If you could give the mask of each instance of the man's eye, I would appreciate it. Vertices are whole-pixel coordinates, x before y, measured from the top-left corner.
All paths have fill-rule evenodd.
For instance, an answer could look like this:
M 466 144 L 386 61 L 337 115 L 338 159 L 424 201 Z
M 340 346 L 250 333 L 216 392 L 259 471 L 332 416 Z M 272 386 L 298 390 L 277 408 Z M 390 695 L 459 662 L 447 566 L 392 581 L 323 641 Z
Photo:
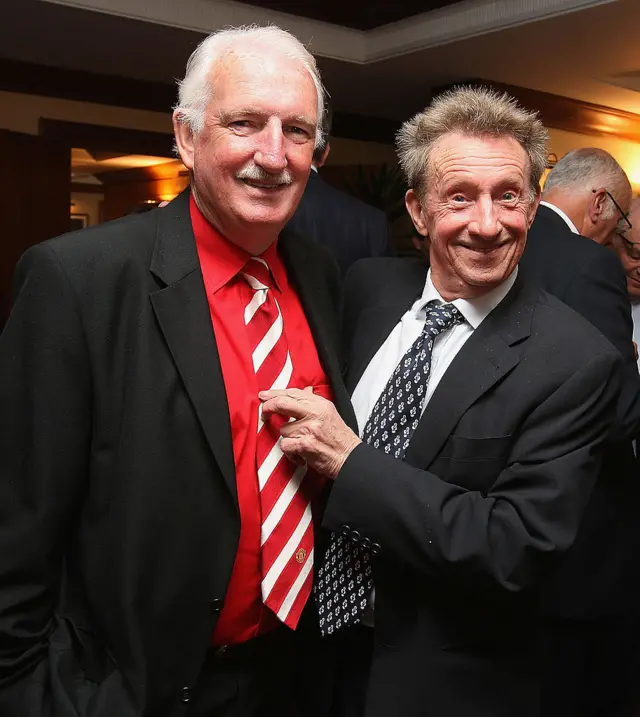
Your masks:
M 463 195 L 459 194 L 457 194 L 452 196 L 452 200 L 457 203 L 463 202 L 467 200 L 466 199 Z
M 502 198 L 506 201 L 512 201 L 517 198 L 516 197 L 517 195 L 513 192 L 508 191 L 503 194 Z
M 250 127 L 252 123 L 248 120 L 237 120 L 230 122 L 230 127 L 241 129 Z
M 284 129 L 285 133 L 291 136 L 297 140 L 303 140 L 311 137 L 308 131 L 302 127 L 296 126 L 289 126 Z

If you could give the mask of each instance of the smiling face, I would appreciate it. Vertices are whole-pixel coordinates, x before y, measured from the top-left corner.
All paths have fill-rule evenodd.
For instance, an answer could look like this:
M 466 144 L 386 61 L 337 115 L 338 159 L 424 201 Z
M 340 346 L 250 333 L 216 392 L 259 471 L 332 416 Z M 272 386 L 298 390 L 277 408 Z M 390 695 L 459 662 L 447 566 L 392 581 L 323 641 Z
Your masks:
M 260 253 L 273 242 L 296 208 L 308 179 L 314 146 L 317 117 L 317 91 L 312 79 L 300 62 L 266 51 L 242 55 L 231 54 L 211 72 L 213 94 L 205 113 L 204 127 L 196 135 L 174 115 L 176 138 L 182 161 L 192 173 L 192 192 L 201 211 L 223 235 L 252 254 Z
M 434 285 L 444 299 L 474 298 L 486 293 L 504 281 L 516 267 L 524 249 L 527 232 L 535 215 L 538 199 L 532 201 L 529 176 L 529 162 L 525 151 L 514 138 L 478 137 L 452 133 L 439 138 L 431 152 L 430 175 L 427 179 L 425 196 L 420 200 L 412 189 L 407 194 L 406 201 L 408 210 L 419 233 L 430 239 L 429 257 Z

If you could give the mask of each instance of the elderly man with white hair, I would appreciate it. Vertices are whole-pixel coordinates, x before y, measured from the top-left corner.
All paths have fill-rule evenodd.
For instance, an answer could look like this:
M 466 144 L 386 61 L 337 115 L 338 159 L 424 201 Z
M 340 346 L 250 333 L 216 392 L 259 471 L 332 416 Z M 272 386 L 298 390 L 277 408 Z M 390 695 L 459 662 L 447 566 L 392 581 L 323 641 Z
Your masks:
M 347 420 L 353 415 L 341 378 L 337 331 L 337 268 L 323 250 L 283 229 L 305 189 L 314 149 L 322 145 L 323 90 L 314 59 L 295 37 L 275 27 L 224 30 L 205 39 L 190 58 L 174 115 L 176 147 L 191 176 L 191 188 L 164 208 L 51 240 L 26 252 L 17 269 L 14 309 L 0 340 L 0 711 L 3 717 L 244 717 L 294 714 L 294 692 L 309 692 L 320 675 L 296 655 L 297 631 L 305 622 L 316 560 L 314 517 L 326 480 L 282 455 L 277 424 L 263 422 L 257 393 L 268 388 L 304 387 L 336 401 Z

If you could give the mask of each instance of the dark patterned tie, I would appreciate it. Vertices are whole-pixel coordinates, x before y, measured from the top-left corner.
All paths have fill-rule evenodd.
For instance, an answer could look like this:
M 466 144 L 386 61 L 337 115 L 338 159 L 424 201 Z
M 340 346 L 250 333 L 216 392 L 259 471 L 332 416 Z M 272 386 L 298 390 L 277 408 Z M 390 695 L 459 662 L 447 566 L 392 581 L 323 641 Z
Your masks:
M 435 337 L 465 320 L 456 307 L 451 304 L 433 305 L 429 302 L 424 326 L 420 335 L 399 362 L 373 409 L 365 426 L 362 437 L 363 441 L 397 459 L 403 459 L 414 431 L 420 419 L 430 372 L 432 351 Z M 342 627 L 359 623 L 367 607 L 368 597 L 374 585 L 371 568 L 372 550 L 368 540 L 354 541 L 350 532 L 344 534 L 332 533 L 329 546 L 320 567 L 314 593 L 318 608 L 321 634 L 327 635 Z

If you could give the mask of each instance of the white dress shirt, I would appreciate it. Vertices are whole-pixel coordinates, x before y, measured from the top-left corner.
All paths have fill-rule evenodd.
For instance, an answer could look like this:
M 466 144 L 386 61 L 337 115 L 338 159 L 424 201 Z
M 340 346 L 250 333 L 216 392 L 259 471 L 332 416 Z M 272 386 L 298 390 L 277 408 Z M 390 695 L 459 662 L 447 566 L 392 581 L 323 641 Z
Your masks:
M 572 221 L 561 209 L 554 205 L 545 201 L 540 201 L 540 205 L 542 205 L 550 209 L 563 219 L 563 220 L 571 230 L 573 233 L 578 234 L 580 233 Z
M 433 300 L 447 304 L 433 285 L 429 268 L 422 295 L 403 316 L 368 365 L 357 385 L 352 397 L 352 402 L 358 423 L 360 437 L 376 403 L 399 362 L 421 333 L 426 319 L 426 304 Z M 496 288 L 476 299 L 457 299 L 451 302 L 460 311 L 465 321 L 443 332 L 435 338 L 432 354 L 430 373 L 422 411 L 426 406 L 447 369 L 464 344 L 487 316 L 505 297 L 515 282 L 517 271 L 517 266 L 510 276 Z M 369 605 L 362 621 L 363 626 L 373 627 L 374 589 L 369 598 Z
M 439 294 L 433 284 L 429 269 L 422 295 L 403 316 L 373 358 L 364 372 L 352 396 L 352 402 L 357 418 L 360 436 L 374 407 L 400 360 L 419 336 L 424 326 L 426 315 L 426 306 L 429 301 L 436 300 L 441 303 L 446 303 Z M 510 276 L 498 286 L 479 298 L 473 299 L 457 299 L 452 302 L 464 317 L 465 321 L 442 333 L 435 338 L 432 355 L 430 375 L 422 411 L 426 406 L 442 377 L 458 352 L 474 331 L 496 306 L 500 303 L 514 284 L 517 274 L 517 266 Z

